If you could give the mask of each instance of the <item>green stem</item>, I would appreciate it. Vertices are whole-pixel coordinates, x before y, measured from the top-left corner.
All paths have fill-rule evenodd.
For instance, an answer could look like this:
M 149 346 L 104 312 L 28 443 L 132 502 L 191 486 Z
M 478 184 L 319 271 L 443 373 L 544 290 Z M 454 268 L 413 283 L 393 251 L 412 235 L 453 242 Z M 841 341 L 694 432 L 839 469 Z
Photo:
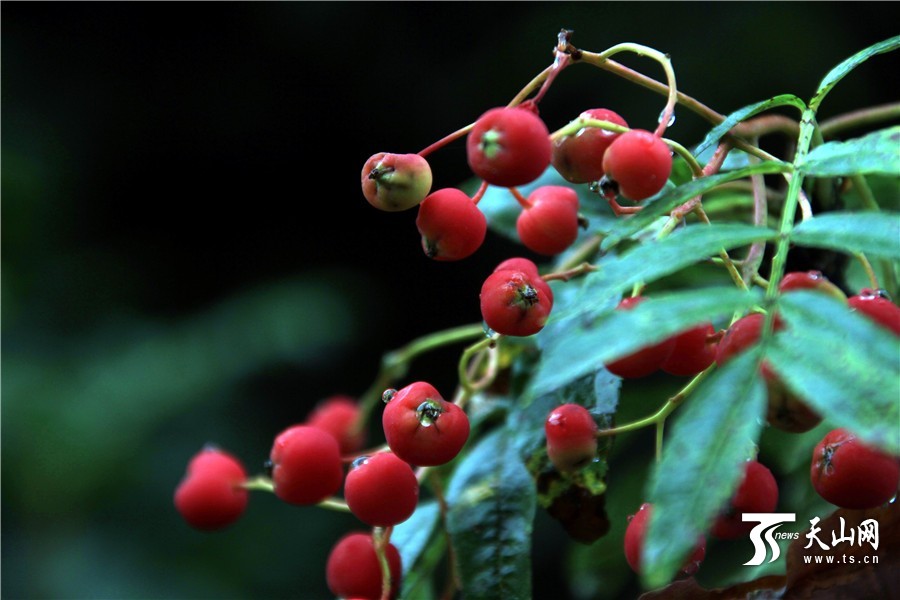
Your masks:
M 475 354 L 490 347 L 497 342 L 495 338 L 486 338 L 475 343 L 466 348 L 462 354 L 458 364 L 458 373 L 459 383 L 463 391 L 463 395 L 460 399 L 460 405 L 475 391 L 469 375 L 469 364 Z
M 820 131 L 825 138 L 834 136 L 846 130 L 863 127 L 900 118 L 900 102 L 865 108 L 831 118 L 820 123 Z
M 382 529 L 378 527 L 373 529 L 373 543 L 382 573 L 382 579 L 381 600 L 390 600 L 392 585 L 392 578 L 389 564 L 386 553 L 386 549 L 389 543 L 392 527 Z
M 386 389 L 396 380 L 404 376 L 408 369 L 409 364 L 415 357 L 432 350 L 445 346 L 469 340 L 484 335 L 484 330 L 481 324 L 477 323 L 435 332 L 412 341 L 401 348 L 387 353 L 382 357 L 380 369 L 369 389 L 360 398 L 360 414 L 353 431 L 363 431 L 370 414 Z
M 259 491 L 274 492 L 274 488 L 273 483 L 270 478 L 260 475 L 246 480 L 241 486 L 244 489 L 251 491 Z

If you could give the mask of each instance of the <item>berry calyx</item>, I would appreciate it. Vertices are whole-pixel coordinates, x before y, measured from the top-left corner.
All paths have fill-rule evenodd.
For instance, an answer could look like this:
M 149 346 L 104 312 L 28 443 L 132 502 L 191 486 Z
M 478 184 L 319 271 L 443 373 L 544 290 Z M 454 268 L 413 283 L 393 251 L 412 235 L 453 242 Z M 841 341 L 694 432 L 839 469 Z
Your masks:
M 624 538 L 624 549 L 626 560 L 635 573 L 641 574 L 641 555 L 647 527 L 652 513 L 652 503 L 643 503 L 635 515 L 630 517 Z M 696 573 L 705 556 L 706 539 L 701 535 L 693 551 L 681 569 L 681 573 L 688 575 Z
M 542 186 L 535 189 L 528 197 L 528 204 L 519 214 L 516 224 L 518 236 L 525 246 L 536 253 L 549 256 L 561 253 L 575 241 L 578 235 L 579 223 L 578 207 L 579 203 L 577 194 L 574 189 L 563 186 Z
M 704 323 L 680 333 L 673 337 L 673 345 L 670 355 L 661 363 L 661 369 L 668 374 L 679 376 L 693 376 L 705 370 L 715 361 L 718 339 L 714 326 L 710 323 Z
M 608 178 L 615 182 L 621 195 L 630 200 L 638 202 L 653 196 L 663 189 L 672 169 L 672 157 L 670 149 L 661 138 L 648 131 L 642 130 L 632 130 L 621 135 L 607 148 L 603 161 L 603 168 Z
M 844 429 L 835 429 L 825 435 L 813 450 L 810 475 L 813 488 L 824 500 L 842 508 L 853 509 L 868 509 L 880 506 L 891 500 L 897 493 L 900 482 L 900 459 L 862 442 L 855 435 Z
M 529 271 L 507 269 L 493 272 L 484 282 L 480 294 L 480 304 L 482 317 L 488 327 L 500 334 L 523 337 L 535 334 L 543 328 L 552 309 L 553 297 L 550 287 L 541 277 Z
M 557 407 L 550 412 L 545 422 L 546 445 L 549 459 L 559 471 L 564 472 L 579 470 L 595 459 L 598 445 L 596 434 L 598 427 L 592 416 L 584 406 L 568 403 Z
M 606 150 L 621 134 L 595 127 L 584 127 L 572 135 L 565 136 L 553 142 L 551 163 L 564 179 L 573 183 L 585 183 L 599 180 L 604 176 L 603 161 Z M 607 109 L 598 108 L 585 111 L 580 115 L 580 119 L 602 120 L 628 127 L 624 119 L 616 113 Z
M 757 461 L 751 460 L 745 463 L 742 480 L 730 500 L 726 509 L 716 519 L 711 530 L 712 535 L 720 539 L 736 539 L 749 534 L 756 523 L 742 520 L 742 513 L 765 513 L 774 512 L 778 501 L 778 489 L 776 480 L 769 469 Z
M 640 349 L 633 353 L 609 362 L 605 365 L 608 371 L 623 378 L 639 378 L 647 376 L 658 370 L 671 353 L 675 343 L 675 338 L 669 338 L 657 344 Z M 644 296 L 635 296 L 622 299 L 617 306 L 615 310 L 630 310 L 645 300 Z
M 430 166 L 426 159 L 416 154 L 398 154 L 381 152 L 370 157 L 363 166 L 361 177 L 363 195 L 372 206 L 381 210 L 391 212 L 403 211 L 420 204 L 428 194 L 431 188 L 433 176 Z
M 245 510 L 248 503 L 248 491 L 241 486 L 248 478 L 241 462 L 232 455 L 214 447 L 206 447 L 193 457 L 189 463 L 184 477 L 177 487 L 174 496 L 174 505 L 184 520 L 193 528 L 206 531 L 221 529 L 238 520 Z
M 360 532 L 353 532 L 347 534 L 336 543 L 330 552 L 326 565 L 326 579 L 329 590 L 337 597 L 350 599 L 354 598 L 370 600 L 379 600 L 382 595 L 383 575 L 371 534 Z M 402 564 L 399 552 L 393 544 L 388 543 L 384 549 L 391 577 L 391 598 L 395 597 L 400 587 Z
M 470 429 L 468 417 L 460 407 L 445 400 L 431 384 L 424 382 L 415 382 L 395 392 L 388 401 L 383 413 L 382 422 L 387 444 L 396 456 L 414 466 L 435 466 L 444 464 L 455 458 L 467 441 Z
M 413 513 L 417 505 L 419 494 L 419 483 L 411 466 L 390 452 L 380 452 L 373 455 L 359 457 L 353 463 L 344 483 L 344 497 L 351 512 L 364 523 L 374 527 L 389 527 L 407 520 Z
M 270 455 L 272 481 L 275 495 L 286 503 L 298 505 L 310 505 L 319 503 L 338 491 L 343 481 L 343 466 L 338 442 L 332 435 L 316 427 L 305 425 L 296 425 L 286 429 L 276 437 Z
M 307 418 L 306 424 L 323 430 L 332 435 L 338 442 L 341 454 L 345 455 L 354 453 L 362 448 L 365 442 L 365 431 L 355 429 L 360 415 L 360 408 L 358 403 L 354 398 L 343 395 L 335 395 L 322 400 L 313 410 Z
M 818 291 L 828 294 L 837 299 L 843 302 L 847 302 L 847 297 L 840 288 L 833 283 L 819 271 L 815 270 L 805 271 L 789 272 L 784 275 L 779 283 L 778 289 L 782 294 L 794 290 L 807 290 Z
M 428 257 L 440 261 L 451 261 L 460 260 L 473 254 L 482 244 L 486 236 L 487 224 L 485 216 L 468 195 L 456 188 L 444 188 L 432 193 L 420 204 L 416 221 L 416 225 L 421 236 L 422 249 Z
M 865 287 L 860 293 L 849 298 L 848 302 L 851 308 L 859 312 L 884 327 L 892 331 L 895 335 L 900 336 L 900 308 L 891 301 L 883 290 L 875 290 Z
M 499 107 L 488 110 L 477 119 L 468 135 L 466 144 L 468 164 L 473 172 L 489 184 L 504 187 L 512 187 L 524 185 L 537 179 L 550 164 L 551 144 L 547 127 L 536 113 L 525 107 Z

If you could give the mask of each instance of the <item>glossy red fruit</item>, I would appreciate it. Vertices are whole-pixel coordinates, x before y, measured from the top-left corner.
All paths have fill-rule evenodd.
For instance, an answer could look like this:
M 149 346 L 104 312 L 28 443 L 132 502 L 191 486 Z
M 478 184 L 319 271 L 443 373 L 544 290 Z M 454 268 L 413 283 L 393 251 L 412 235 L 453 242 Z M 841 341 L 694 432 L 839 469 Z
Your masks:
M 574 189 L 563 186 L 541 186 L 532 191 L 527 199 L 530 205 L 522 210 L 518 216 L 516 226 L 519 239 L 529 249 L 537 253 L 549 256 L 561 253 L 577 239 L 579 227 L 578 209 L 579 205 L 578 196 Z
M 767 362 L 763 361 L 759 368 L 767 389 L 767 419 L 770 425 L 783 431 L 794 433 L 800 433 L 811 430 L 822 421 L 822 417 L 814 411 L 785 385 Z M 761 336 L 765 315 L 758 313 L 751 313 L 732 323 L 718 344 L 716 362 L 721 367 L 735 356 L 755 345 Z M 774 326 L 776 332 L 784 328 L 782 323 L 776 314 Z
M 184 520 L 193 528 L 206 531 L 221 529 L 238 520 L 245 510 L 248 503 L 248 491 L 241 486 L 248 478 L 241 462 L 232 455 L 214 447 L 206 447 L 193 457 L 189 463 L 184 477 L 176 489 L 174 496 L 174 505 Z
M 635 573 L 641 574 L 641 555 L 646 532 L 652 512 L 652 504 L 644 503 L 635 515 L 631 516 L 624 537 L 624 550 L 626 559 L 629 565 Z M 688 576 L 696 573 L 705 556 L 706 539 L 700 536 L 694 550 L 680 571 Z
M 363 532 L 352 532 L 341 538 L 330 551 L 326 566 L 326 580 L 331 593 L 340 598 L 354 598 L 370 600 L 380 600 L 382 592 L 382 571 L 371 535 Z M 400 588 L 402 569 L 401 557 L 396 547 L 390 543 L 384 548 L 391 576 L 391 598 L 395 597 Z
M 890 330 L 896 335 L 900 336 L 900 308 L 892 302 L 882 290 L 876 290 L 865 288 L 858 294 L 849 298 L 848 302 L 851 308 L 873 320 L 882 326 Z
M 361 412 L 357 399 L 343 395 L 335 395 L 325 399 L 316 406 L 307 418 L 307 424 L 330 433 L 338 442 L 341 454 L 344 455 L 351 454 L 361 449 L 365 443 L 365 431 L 355 429 Z
M 819 271 L 815 270 L 808 271 L 799 271 L 786 273 L 782 278 L 779 284 L 778 288 L 781 293 L 789 292 L 795 290 L 805 290 L 818 291 L 828 294 L 837 299 L 843 302 L 847 302 L 847 298 L 843 291 L 833 283 Z
M 430 383 L 420 381 L 408 385 L 398 391 L 390 390 L 384 394 L 387 404 L 383 413 L 382 422 L 387 444 L 397 457 L 415 466 L 435 466 L 444 464 L 455 458 L 467 441 L 470 429 L 468 417 L 457 405 L 446 401 Z
M 552 309 L 553 297 L 550 287 L 540 276 L 519 270 L 496 271 L 487 277 L 482 286 L 480 294 L 480 306 L 483 319 L 488 327 L 500 334 L 523 337 L 535 334 L 543 328 Z
M 663 189 L 672 169 L 672 157 L 670 149 L 659 137 L 648 131 L 642 130 L 631 130 L 618 137 L 609 147 L 604 155 L 603 166 L 607 177 L 617 184 L 619 192 L 623 197 L 635 201 L 641 201 L 653 196 Z
M 844 429 L 837 429 L 828 433 L 814 448 L 810 472 L 812 486 L 824 500 L 842 508 L 853 509 L 866 509 L 875 508 L 888 502 L 896 495 L 900 484 L 900 459 L 863 443 L 855 435 Z
M 532 261 L 526 258 L 518 257 L 514 257 L 505 260 L 498 264 L 494 271 L 495 272 L 507 270 L 517 270 L 536 277 L 539 276 L 539 271 L 537 265 Z
M 606 368 L 612 373 L 624 378 L 638 378 L 647 376 L 658 370 L 671 353 L 675 342 L 674 338 L 670 338 L 657 344 L 644 348 L 606 364 Z M 622 299 L 615 310 L 630 310 L 645 300 L 644 296 L 637 296 Z
M 549 459 L 558 470 L 563 472 L 579 470 L 595 459 L 598 445 L 596 434 L 598 429 L 596 422 L 585 406 L 569 403 L 557 407 L 550 412 L 545 422 L 546 445 Z
M 417 505 L 419 494 L 419 483 L 411 466 L 390 452 L 381 452 L 368 456 L 359 457 L 353 463 L 344 483 L 344 497 L 351 512 L 365 524 L 375 527 L 389 527 L 407 520 L 413 513 Z
M 432 184 L 432 171 L 426 159 L 416 154 L 399 154 L 382 152 L 374 155 L 367 160 L 362 170 L 361 179 L 363 195 L 372 206 L 381 210 L 392 212 L 406 210 L 420 204 L 428 194 Z
M 673 345 L 670 355 L 661 363 L 661 369 L 667 373 L 679 376 L 693 376 L 703 371 L 711 365 L 715 360 L 718 340 L 714 326 L 710 323 L 705 323 L 692 328 L 673 337 Z
M 568 181 L 574 183 L 585 183 L 599 180 L 604 176 L 603 160 L 606 149 L 622 134 L 594 127 L 584 127 L 574 134 L 562 137 L 553 143 L 551 161 L 556 170 Z M 628 126 L 624 119 L 616 113 L 607 109 L 598 108 L 584 111 L 579 118 L 607 121 L 626 127 Z
M 276 437 L 270 454 L 271 474 L 275 495 L 285 502 L 298 505 L 306 505 L 317 504 L 339 491 L 343 481 L 343 465 L 338 443 L 332 435 L 316 427 L 305 425 L 296 425 L 286 429 Z
M 778 500 L 778 489 L 776 480 L 769 469 L 757 461 L 752 460 L 745 463 L 743 476 L 725 511 L 718 516 L 711 529 L 711 534 L 720 539 L 735 539 L 748 535 L 756 523 L 742 520 L 743 513 L 769 513 L 775 511 Z
M 421 237 L 422 248 L 427 257 L 440 261 L 451 261 L 460 260 L 473 254 L 482 244 L 486 236 L 487 223 L 485 216 L 468 195 L 456 188 L 444 188 L 430 194 L 419 206 L 416 224 Z
M 489 110 L 479 117 L 468 135 L 466 144 L 468 164 L 474 173 L 492 186 L 511 187 L 524 185 L 537 179 L 550 164 L 551 144 L 547 127 L 538 115 L 530 109 L 521 107 L 508 108 L 498 107 Z

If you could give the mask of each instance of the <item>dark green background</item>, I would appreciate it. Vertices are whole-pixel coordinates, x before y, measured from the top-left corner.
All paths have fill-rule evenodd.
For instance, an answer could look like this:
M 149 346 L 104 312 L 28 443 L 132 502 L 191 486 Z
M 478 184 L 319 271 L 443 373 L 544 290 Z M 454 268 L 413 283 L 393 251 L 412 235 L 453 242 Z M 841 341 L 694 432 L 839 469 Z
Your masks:
M 210 440 L 234 452 L 257 473 L 277 431 L 302 419 L 316 401 L 334 392 L 361 393 L 373 379 L 381 354 L 429 331 L 479 320 L 477 295 L 482 279 L 501 258 L 524 251 L 492 235 L 474 258 L 455 264 L 430 263 L 419 250 L 414 211 L 390 215 L 373 210 L 359 194 L 359 174 L 365 158 L 378 151 L 413 152 L 472 121 L 486 109 L 505 103 L 548 63 L 560 27 L 575 29 L 575 45 L 594 52 L 627 40 L 671 53 L 681 89 L 723 113 L 784 92 L 808 98 L 826 71 L 858 50 L 897 33 L 890 3 L 5 3 L 2 22 L 2 367 L 2 593 L 7 598 L 328 598 L 322 572 L 328 549 L 341 532 L 360 525 L 352 517 L 310 508 L 287 507 L 265 493 L 253 494 L 246 517 L 227 531 L 206 535 L 189 530 L 172 507 L 172 494 L 191 455 Z M 612 107 L 636 127 L 653 128 L 662 99 L 586 65 L 564 72 L 540 106 L 552 130 L 592 107 Z M 896 99 L 897 56 L 877 57 L 852 74 L 826 99 L 821 117 Z M 565 588 L 566 538 L 542 513 L 537 524 L 535 595 L 583 593 Z M 409 379 L 428 379 L 450 394 L 458 348 L 417 361 Z M 468 179 L 463 143 L 456 143 L 432 156 L 436 188 Z M 682 109 L 668 135 L 688 146 L 703 138 L 707 125 Z M 622 61 L 659 79 L 662 71 L 649 61 L 630 57 Z

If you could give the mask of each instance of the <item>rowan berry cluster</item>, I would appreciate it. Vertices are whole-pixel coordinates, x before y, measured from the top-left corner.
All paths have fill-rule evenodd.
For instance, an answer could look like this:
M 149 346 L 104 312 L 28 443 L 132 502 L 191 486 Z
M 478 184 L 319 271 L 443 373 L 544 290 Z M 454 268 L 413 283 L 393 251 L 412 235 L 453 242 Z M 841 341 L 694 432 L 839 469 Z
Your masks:
M 345 509 L 372 530 L 349 532 L 332 547 L 324 577 L 334 595 L 344 598 L 392 598 L 400 591 L 405 566 L 390 536 L 394 527 L 409 520 L 420 504 L 420 486 L 431 469 L 446 466 L 463 453 L 471 434 L 469 403 L 479 392 L 499 389 L 514 397 L 513 385 L 497 375 L 521 354 L 536 350 L 528 345 L 497 348 L 509 338 L 529 338 L 542 332 L 554 316 L 554 282 L 565 282 L 603 268 L 586 260 L 599 254 L 603 235 L 595 235 L 585 251 L 573 248 L 587 222 L 576 186 L 534 184 L 550 170 L 564 183 L 585 186 L 616 217 L 631 217 L 658 201 L 673 184 L 673 152 L 691 168 L 694 180 L 714 175 L 734 143 L 722 143 L 706 167 L 677 143 L 662 137 L 672 118 L 677 95 L 669 57 L 642 46 L 624 44 L 610 49 L 650 56 L 666 69 L 668 100 L 653 130 L 630 128 L 622 116 L 606 108 L 590 108 L 553 134 L 539 114 L 539 103 L 560 70 L 583 53 L 574 49 L 565 30 L 555 52 L 554 72 L 523 91 L 507 106 L 489 108 L 472 123 L 417 153 L 377 152 L 365 162 L 361 175 L 362 194 L 372 207 L 389 212 L 417 209 L 416 225 L 425 257 L 438 261 L 459 261 L 474 255 L 484 243 L 490 223 L 479 204 L 492 186 L 517 211 L 514 231 L 524 248 L 544 258 L 573 252 L 580 260 L 556 260 L 555 270 L 542 270 L 532 259 L 515 255 L 496 265 L 483 281 L 478 298 L 481 319 L 477 326 L 440 332 L 387 357 L 380 381 L 395 381 L 416 353 L 471 337 L 478 340 L 463 353 L 458 366 L 459 388 L 449 402 L 429 382 L 419 381 L 382 392 L 384 443 L 365 451 L 365 424 L 377 403 L 337 395 L 324 401 L 302 422 L 276 435 L 261 476 L 250 478 L 239 460 L 219 449 L 207 446 L 191 460 L 175 495 L 175 506 L 190 526 L 207 530 L 224 528 L 239 519 L 247 507 L 249 490 L 266 489 L 287 504 Z M 537 478 L 577 488 L 576 505 L 584 498 L 581 486 L 607 449 L 601 440 L 647 426 L 656 426 L 659 455 L 664 420 L 707 375 L 790 333 L 790 320 L 781 318 L 778 302 L 769 301 L 736 311 L 730 321 L 683 320 L 614 354 L 605 355 L 593 368 L 618 378 L 616 384 L 651 377 L 691 379 L 681 392 L 653 416 L 618 427 L 554 388 L 553 408 L 536 416 L 544 421 Z M 881 506 L 894 496 L 900 483 L 899 459 L 869 445 L 846 429 L 835 429 L 815 447 L 810 470 L 812 488 L 825 500 L 839 507 L 861 509 Z M 900 309 L 875 285 L 850 298 L 818 270 L 785 272 L 783 258 L 769 281 L 759 276 L 759 265 L 748 258 L 742 275 L 723 249 L 719 261 L 746 295 L 751 284 L 759 284 L 778 300 L 800 291 L 829 296 L 845 314 L 857 313 L 900 339 Z M 708 537 L 734 540 L 748 535 L 754 523 L 742 521 L 743 513 L 775 512 L 780 498 L 776 476 L 753 455 L 733 461 L 734 489 L 726 502 L 709 502 L 710 521 L 683 563 L 681 574 L 693 575 L 704 559 Z M 760 360 L 744 372 L 765 395 L 767 425 L 786 432 L 803 434 L 824 420 L 773 361 Z M 435 179 L 427 156 L 464 136 L 467 164 L 479 184 L 474 194 L 453 186 L 432 190 Z M 645 313 L 660 297 L 637 276 L 615 291 L 601 317 L 622 320 Z M 645 501 L 629 519 L 624 537 L 624 559 L 636 573 L 644 572 L 644 542 L 655 505 Z M 653 232 L 663 239 L 693 213 L 709 225 L 698 195 L 667 212 L 666 224 Z M 439 484 L 432 488 L 444 517 L 448 509 Z M 595 56 L 600 64 L 614 52 Z M 565 299 L 557 287 L 558 304 Z

